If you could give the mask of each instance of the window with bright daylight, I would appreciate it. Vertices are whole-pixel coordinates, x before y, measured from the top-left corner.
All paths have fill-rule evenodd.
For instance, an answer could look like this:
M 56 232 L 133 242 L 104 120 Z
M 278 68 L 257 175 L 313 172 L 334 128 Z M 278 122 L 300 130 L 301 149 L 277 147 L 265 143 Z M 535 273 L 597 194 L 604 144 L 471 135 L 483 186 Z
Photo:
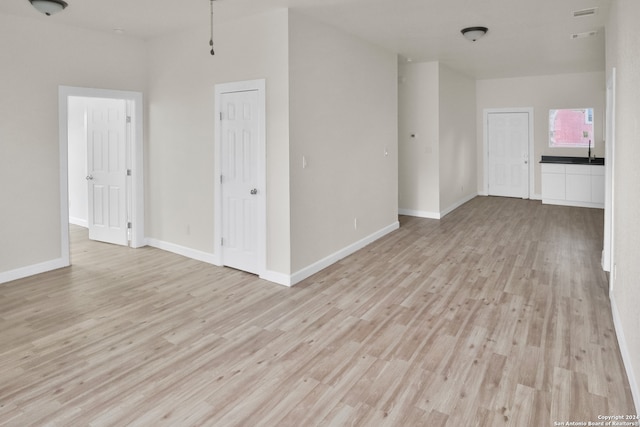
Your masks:
M 549 113 L 549 147 L 578 147 L 582 148 L 593 147 L 594 124 L 593 119 L 593 108 L 582 108 L 578 109 L 552 109 Z

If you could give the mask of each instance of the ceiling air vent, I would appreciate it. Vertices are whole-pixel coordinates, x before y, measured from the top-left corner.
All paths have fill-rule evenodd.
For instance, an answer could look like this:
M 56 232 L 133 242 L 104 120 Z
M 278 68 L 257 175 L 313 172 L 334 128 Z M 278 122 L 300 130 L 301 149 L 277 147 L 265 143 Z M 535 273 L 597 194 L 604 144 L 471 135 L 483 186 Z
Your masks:
M 573 16 L 576 17 L 581 17 L 594 15 L 597 13 L 598 7 L 593 7 L 595 8 L 591 8 L 575 11 L 573 12 Z
M 594 36 L 599 32 L 596 30 L 592 30 L 587 32 L 577 33 L 571 34 L 571 39 L 576 39 L 585 38 L 593 36 Z

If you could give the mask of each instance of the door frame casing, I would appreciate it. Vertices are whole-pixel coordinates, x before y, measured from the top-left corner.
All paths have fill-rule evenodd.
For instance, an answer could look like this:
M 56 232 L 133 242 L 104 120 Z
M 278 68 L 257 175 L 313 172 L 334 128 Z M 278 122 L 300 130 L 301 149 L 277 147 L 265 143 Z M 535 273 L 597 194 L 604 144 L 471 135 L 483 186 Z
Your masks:
M 487 108 L 483 109 L 483 169 L 484 173 L 483 180 L 483 195 L 489 195 L 489 169 L 488 171 L 489 163 L 488 122 L 489 114 L 502 113 L 528 113 L 528 119 L 529 137 L 528 140 L 528 178 L 529 184 L 527 190 L 527 197 L 522 198 L 529 199 L 534 198 L 535 192 L 535 177 L 534 173 L 535 169 L 533 166 L 534 160 L 534 107 L 520 107 L 518 108 Z
M 221 187 L 222 155 L 221 143 L 222 139 L 220 121 L 222 110 L 221 95 L 225 93 L 252 91 L 257 91 L 258 115 L 258 170 L 256 171 L 257 187 L 259 191 L 257 195 L 257 228 L 256 232 L 257 246 L 257 273 L 261 278 L 266 272 L 266 201 L 267 196 L 266 165 L 266 98 L 265 94 L 266 84 L 265 79 L 257 79 L 244 81 L 216 84 L 214 91 L 215 101 L 214 173 L 214 241 L 215 265 L 224 266 L 224 258 L 222 240 L 222 220 L 223 204 Z
M 615 269 L 614 271 L 615 259 L 614 252 L 615 224 L 614 220 L 615 216 L 615 151 L 616 135 L 615 128 L 616 106 L 616 68 L 613 66 L 607 79 L 606 96 L 605 129 L 604 135 L 605 147 L 605 200 L 604 223 L 602 262 L 603 270 L 612 273 L 609 275 L 610 295 L 613 298 L 613 291 L 616 279 Z
M 59 86 L 58 93 L 60 172 L 60 203 L 61 253 L 68 266 L 70 262 L 68 180 L 68 97 L 124 99 L 133 103 L 131 114 L 132 135 L 131 160 L 132 171 L 131 176 L 131 234 L 130 247 L 135 248 L 141 247 L 146 245 L 144 234 L 144 194 L 143 129 L 143 94 L 139 92 L 65 86 Z

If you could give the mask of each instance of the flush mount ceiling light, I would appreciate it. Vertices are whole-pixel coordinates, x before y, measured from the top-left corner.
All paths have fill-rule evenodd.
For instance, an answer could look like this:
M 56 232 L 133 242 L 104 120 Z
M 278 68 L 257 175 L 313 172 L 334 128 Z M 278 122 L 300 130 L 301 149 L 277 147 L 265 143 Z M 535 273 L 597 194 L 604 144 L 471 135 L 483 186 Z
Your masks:
M 49 16 L 65 9 L 69 5 L 65 1 L 61 0 L 28 0 L 37 10 L 46 15 Z
M 474 42 L 487 33 L 488 29 L 487 27 L 477 26 L 475 27 L 468 27 L 461 30 L 462 35 L 467 39 L 473 42 Z

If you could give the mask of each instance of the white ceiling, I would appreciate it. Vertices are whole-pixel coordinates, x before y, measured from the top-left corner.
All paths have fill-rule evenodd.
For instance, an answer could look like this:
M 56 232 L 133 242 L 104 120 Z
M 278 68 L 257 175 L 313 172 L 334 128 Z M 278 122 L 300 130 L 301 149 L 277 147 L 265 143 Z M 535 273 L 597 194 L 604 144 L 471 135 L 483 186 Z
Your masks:
M 214 5 L 214 20 L 218 23 L 277 8 L 287 7 L 382 46 L 398 54 L 401 60 L 411 59 L 415 62 L 436 60 L 476 78 L 494 78 L 604 70 L 604 24 L 607 18 L 610 0 L 215 0 Z M 189 27 L 210 25 L 209 0 L 66 0 L 70 7 L 55 16 L 47 17 L 34 10 L 27 0 L 1 0 L 0 13 L 27 17 L 108 32 L 121 27 L 126 35 L 148 39 Z M 486 36 L 474 43 L 463 38 L 459 31 L 466 26 L 485 26 L 490 29 Z M 572 12 L 594 7 L 598 8 L 597 15 L 575 18 Z M 590 31 L 599 30 L 596 36 L 571 40 L 571 34 Z

